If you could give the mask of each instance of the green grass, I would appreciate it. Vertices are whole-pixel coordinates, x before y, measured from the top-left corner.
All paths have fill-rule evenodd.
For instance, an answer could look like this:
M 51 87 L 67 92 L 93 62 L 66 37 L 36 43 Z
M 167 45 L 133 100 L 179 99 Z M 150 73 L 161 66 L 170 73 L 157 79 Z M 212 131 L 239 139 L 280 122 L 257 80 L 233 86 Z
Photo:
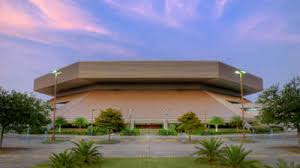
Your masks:
M 105 168 L 211 168 L 212 166 L 204 162 L 196 162 L 194 158 L 105 158 L 102 165 L 95 165 L 83 167 L 81 168 L 100 168 L 98 167 Z M 34 168 L 49 168 L 48 164 L 43 164 L 32 167 Z M 217 166 L 221 168 L 223 166 Z

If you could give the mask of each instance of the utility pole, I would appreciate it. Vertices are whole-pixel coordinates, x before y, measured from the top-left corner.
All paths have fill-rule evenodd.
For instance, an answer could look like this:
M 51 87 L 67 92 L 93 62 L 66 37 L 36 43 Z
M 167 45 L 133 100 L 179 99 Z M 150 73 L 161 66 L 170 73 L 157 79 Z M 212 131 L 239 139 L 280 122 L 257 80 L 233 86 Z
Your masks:
M 57 110 L 56 105 L 57 89 L 57 79 L 58 75 L 59 75 L 63 72 L 57 71 L 59 70 L 55 70 L 51 72 L 54 76 L 54 92 L 53 107 L 53 115 L 52 124 L 53 122 L 52 134 L 51 141 L 54 142 L 55 140 L 55 132 L 56 126 L 55 128 L 56 114 L 56 108 Z
M 242 131 L 242 137 L 244 140 L 246 136 L 245 135 L 245 116 L 244 101 L 244 95 L 243 82 L 243 78 L 246 73 L 245 71 L 238 70 L 234 72 L 239 75 L 240 81 L 240 95 L 241 93 L 240 98 L 241 105 L 242 119 L 243 124 Z

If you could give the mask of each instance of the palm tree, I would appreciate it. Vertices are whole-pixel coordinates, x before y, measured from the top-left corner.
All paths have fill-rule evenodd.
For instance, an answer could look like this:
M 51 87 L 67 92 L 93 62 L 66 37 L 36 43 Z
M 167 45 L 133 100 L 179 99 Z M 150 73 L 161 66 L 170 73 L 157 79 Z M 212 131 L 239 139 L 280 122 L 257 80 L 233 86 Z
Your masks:
M 85 164 L 89 164 L 98 162 L 101 160 L 102 156 L 102 155 L 98 150 L 99 147 L 95 146 L 93 141 L 87 141 L 81 140 L 78 142 L 74 142 L 72 143 L 76 146 L 72 148 L 72 150 L 81 162 L 81 163 Z
M 215 116 L 214 117 L 213 116 L 209 122 L 210 124 L 215 125 L 215 131 L 218 132 L 218 126 L 223 124 L 224 122 L 224 121 L 221 117 Z
M 73 122 L 73 125 L 77 127 L 79 127 L 80 131 L 82 131 L 81 128 L 86 126 L 87 124 L 88 126 L 88 120 L 86 118 L 82 117 L 77 117 L 79 118 L 75 118 Z
M 247 168 L 256 167 L 259 162 L 255 160 L 246 160 L 246 157 L 253 151 L 247 150 L 241 145 L 231 145 L 224 148 L 224 154 L 223 152 L 222 162 L 226 165 L 232 168 Z
M 242 127 L 243 123 L 243 121 L 242 121 L 240 116 L 233 116 L 230 121 L 230 125 L 234 126 L 235 128 L 236 126 L 236 130 L 238 133 L 239 128 Z
M 68 150 L 65 150 L 63 153 L 55 154 L 50 155 L 50 167 L 53 168 L 73 168 L 77 166 L 77 163 L 76 158 L 73 152 Z
M 61 131 L 61 127 L 67 124 L 67 120 L 63 117 L 59 116 L 61 117 L 57 117 L 55 121 L 55 124 L 59 126 L 59 128 L 58 132 L 60 133 Z
M 198 156 L 198 159 L 207 159 L 209 163 L 211 163 L 217 160 L 221 157 L 222 153 L 222 147 L 221 147 L 223 143 L 221 139 L 219 138 L 211 138 L 209 139 L 204 139 L 199 142 L 200 146 L 194 146 L 199 150 L 194 153 L 194 154 Z

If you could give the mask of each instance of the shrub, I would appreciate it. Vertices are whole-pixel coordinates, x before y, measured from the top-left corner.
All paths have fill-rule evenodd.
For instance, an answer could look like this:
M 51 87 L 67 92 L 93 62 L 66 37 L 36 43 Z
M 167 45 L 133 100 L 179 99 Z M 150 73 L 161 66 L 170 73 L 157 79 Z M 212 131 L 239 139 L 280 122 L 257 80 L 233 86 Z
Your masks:
M 162 136 L 172 136 L 177 135 L 177 133 L 175 129 L 159 129 L 158 134 Z
M 253 126 L 252 128 L 251 126 L 251 131 L 254 133 L 260 134 L 263 133 L 270 133 L 270 127 L 268 126 Z
M 135 136 L 140 135 L 140 130 L 136 128 L 132 129 L 126 128 L 122 130 L 120 134 L 122 136 Z
M 232 168 L 243 168 L 256 167 L 255 164 L 256 166 L 259 162 L 255 160 L 246 160 L 247 156 L 253 151 L 247 150 L 241 145 L 240 146 L 236 145 L 231 145 L 224 148 L 224 152 L 222 158 L 222 163 Z
M 103 135 L 107 134 L 107 130 L 105 128 L 96 126 L 92 126 L 94 127 L 88 127 L 87 132 L 85 132 L 89 135 L 94 135 L 92 136 L 99 135 Z
M 76 156 L 79 162 L 83 164 L 88 164 L 95 163 L 100 161 L 102 157 L 102 155 L 98 150 L 99 147 L 95 146 L 93 141 L 87 141 L 81 140 L 78 142 L 74 142 L 72 143 L 76 146 L 72 148 L 72 150 Z
M 282 159 L 278 159 L 278 160 L 276 164 L 276 168 L 300 168 L 300 164 L 296 164 L 293 162 L 291 162 L 289 163 Z
M 198 159 L 207 159 L 209 163 L 211 163 L 217 160 L 221 157 L 222 153 L 222 147 L 221 147 L 223 143 L 220 138 L 211 138 L 209 139 L 204 139 L 199 142 L 200 146 L 194 146 L 198 149 L 194 154 L 198 156 Z
M 50 155 L 50 167 L 53 168 L 72 168 L 76 167 L 77 163 L 77 160 L 73 152 L 68 150 L 65 150 L 63 153 L 55 154 Z
M 270 129 L 272 129 L 274 133 L 277 132 L 283 132 L 284 130 L 284 128 L 280 126 L 271 126 Z

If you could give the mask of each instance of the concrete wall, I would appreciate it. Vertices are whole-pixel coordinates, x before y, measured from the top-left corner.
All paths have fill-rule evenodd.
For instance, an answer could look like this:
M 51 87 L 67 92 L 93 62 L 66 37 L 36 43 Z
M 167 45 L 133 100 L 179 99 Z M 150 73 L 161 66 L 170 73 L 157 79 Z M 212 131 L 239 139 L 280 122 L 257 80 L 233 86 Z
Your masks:
M 91 121 L 93 109 L 96 109 L 93 116 L 98 116 L 101 109 L 110 108 L 108 107 L 116 108 L 121 110 L 125 119 L 129 119 L 131 113 L 131 118 L 137 122 L 144 123 L 159 123 L 166 119 L 167 119 L 171 122 L 176 122 L 177 118 L 185 112 L 192 111 L 196 113 L 202 121 L 207 120 L 213 116 L 219 116 L 227 120 L 236 115 L 240 115 L 240 110 L 235 106 L 231 106 L 226 99 L 239 101 L 239 97 L 217 95 L 217 94 L 199 90 L 184 90 L 180 91 L 172 90 L 141 90 L 137 91 L 131 90 L 125 91 L 127 90 L 113 91 L 94 91 L 68 96 L 58 98 L 58 102 L 69 102 L 58 109 L 57 116 L 63 116 L 68 119 L 71 120 L 77 117 L 84 116 Z M 247 113 L 246 118 L 252 118 L 253 116 Z

